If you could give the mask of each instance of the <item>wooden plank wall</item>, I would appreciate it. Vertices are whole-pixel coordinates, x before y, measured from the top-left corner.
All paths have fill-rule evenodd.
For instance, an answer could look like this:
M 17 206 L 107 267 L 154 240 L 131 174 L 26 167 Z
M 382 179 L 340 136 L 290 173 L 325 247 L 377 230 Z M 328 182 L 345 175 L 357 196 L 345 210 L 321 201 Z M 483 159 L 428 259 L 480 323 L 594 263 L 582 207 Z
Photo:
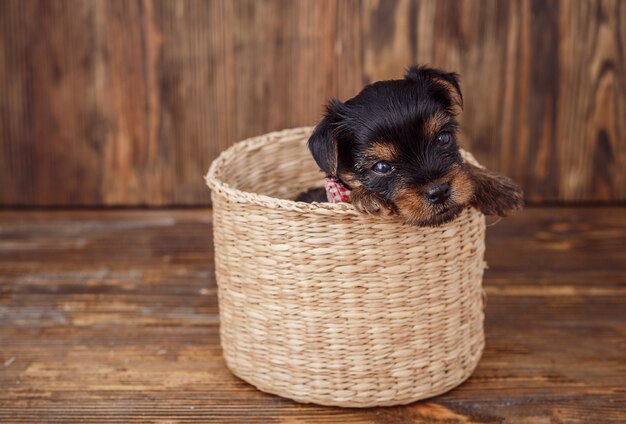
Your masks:
M 380 0 L 2 0 L 0 8 L 0 205 L 207 205 L 210 198 L 201 178 L 214 156 L 237 140 L 273 130 L 316 123 L 329 96 L 351 97 L 367 82 L 400 76 L 408 64 L 425 63 L 462 73 L 466 106 L 463 121 L 468 146 L 485 165 L 511 175 L 523 185 L 530 202 L 587 201 L 626 201 L 626 2 L 618 0 L 559 1 Z

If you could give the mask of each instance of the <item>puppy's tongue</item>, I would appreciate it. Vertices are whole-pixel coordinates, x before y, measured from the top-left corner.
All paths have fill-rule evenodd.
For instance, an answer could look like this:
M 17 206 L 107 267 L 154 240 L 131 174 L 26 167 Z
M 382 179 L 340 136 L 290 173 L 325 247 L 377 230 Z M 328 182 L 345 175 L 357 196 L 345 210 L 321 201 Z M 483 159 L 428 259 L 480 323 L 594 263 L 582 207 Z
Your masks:
M 326 192 L 328 203 L 336 203 L 349 202 L 349 198 L 351 191 L 345 186 L 341 182 L 334 178 L 326 178 L 324 184 Z

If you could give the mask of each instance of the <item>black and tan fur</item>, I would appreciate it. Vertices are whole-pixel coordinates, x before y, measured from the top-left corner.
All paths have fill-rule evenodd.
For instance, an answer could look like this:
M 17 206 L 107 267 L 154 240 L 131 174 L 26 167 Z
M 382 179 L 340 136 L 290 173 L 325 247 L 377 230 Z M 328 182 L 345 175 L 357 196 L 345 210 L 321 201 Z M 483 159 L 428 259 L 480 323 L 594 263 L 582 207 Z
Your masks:
M 464 105 L 457 74 L 424 67 L 413 67 L 408 70 L 404 79 L 375 82 L 365 87 L 358 95 L 344 103 L 334 99 L 329 102 L 325 116 L 318 124 L 308 142 L 312 155 L 321 169 L 330 177 L 337 178 L 352 191 L 350 200 L 358 211 L 369 214 L 397 215 L 407 223 L 425 226 L 439 225 L 452 219 L 470 204 L 486 214 L 503 216 L 522 207 L 523 195 L 518 186 L 509 178 L 465 162 L 460 155 L 457 139 L 458 123 L 456 117 Z M 297 200 L 314 200 L 321 192 L 309 191 Z

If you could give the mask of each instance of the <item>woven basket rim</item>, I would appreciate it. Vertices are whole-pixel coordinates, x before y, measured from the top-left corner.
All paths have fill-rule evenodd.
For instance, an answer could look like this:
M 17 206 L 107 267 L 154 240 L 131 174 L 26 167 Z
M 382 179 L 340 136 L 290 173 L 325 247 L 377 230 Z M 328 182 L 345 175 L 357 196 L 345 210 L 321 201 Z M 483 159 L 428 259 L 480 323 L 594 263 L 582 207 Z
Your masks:
M 248 138 L 238 142 L 223 151 L 219 155 L 211 164 L 207 173 L 204 178 L 206 184 L 214 193 L 218 193 L 232 201 L 239 203 L 250 204 L 276 209 L 314 213 L 326 215 L 344 214 L 351 215 L 361 215 L 351 203 L 305 202 L 279 198 L 238 189 L 221 180 L 218 176 L 220 170 L 229 164 L 230 160 L 242 152 L 250 152 L 262 148 L 270 139 L 272 143 L 291 143 L 294 137 L 309 136 L 314 127 L 306 126 L 275 131 L 261 135 Z M 460 149 L 461 153 L 465 160 L 480 166 L 470 152 Z

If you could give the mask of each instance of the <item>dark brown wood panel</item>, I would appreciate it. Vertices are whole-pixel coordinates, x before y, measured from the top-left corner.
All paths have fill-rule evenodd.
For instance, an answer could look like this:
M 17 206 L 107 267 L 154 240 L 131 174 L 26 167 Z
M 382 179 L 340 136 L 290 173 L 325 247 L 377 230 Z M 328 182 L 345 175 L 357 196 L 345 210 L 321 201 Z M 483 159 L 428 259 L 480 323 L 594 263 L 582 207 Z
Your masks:
M 457 389 L 433 399 L 406 406 L 358 410 L 305 405 L 262 393 L 228 373 L 219 346 L 219 315 L 213 264 L 210 210 L 148 211 L 0 212 L 0 387 L 0 421 L 4 423 L 33 422 L 172 422 L 293 423 L 331 422 L 362 423 L 498 423 L 503 422 L 624 423 L 626 417 L 626 209 L 625 208 L 533 208 L 488 228 L 486 260 L 490 263 L 483 282 L 488 296 L 486 315 L 486 350 L 473 376 Z
M 465 105 L 463 124 L 465 143 L 485 165 L 513 176 L 523 187 L 529 201 L 605 201 L 626 199 L 626 32 L 626 3 L 618 1 L 529 1 L 519 2 L 450 0 L 433 2 L 389 1 L 365 1 L 365 73 L 367 81 L 397 77 L 404 63 L 426 63 L 445 69 L 455 70 L 461 74 Z
M 97 97 L 98 86 L 94 74 L 96 48 L 93 42 L 95 4 L 88 2 L 41 2 L 28 0 L 0 2 L 0 64 L 0 132 L 1 136 L 0 177 L 2 204 L 91 203 L 96 204 L 102 201 L 99 186 L 100 165 L 104 159 L 97 149 L 100 144 L 98 127 L 105 124 Z
M 281 128 L 315 124 L 330 96 L 347 99 L 369 81 L 399 77 L 408 64 L 424 63 L 460 72 L 465 96 L 464 142 L 486 166 L 509 174 L 521 183 L 530 201 L 626 201 L 626 3 L 618 0 L 505 2 L 496 0 L 297 0 L 177 0 L 6 0 L 0 3 L 0 194 L 0 205 L 192 205 L 210 202 L 201 177 L 214 157 L 237 140 Z
M 162 157 L 165 161 L 161 183 L 167 190 L 161 197 L 161 204 L 207 203 L 208 199 L 207 190 L 202 185 L 202 176 L 206 171 L 209 161 L 230 145 L 235 137 L 233 126 L 236 113 L 233 95 L 233 73 L 232 53 L 224 47 L 232 41 L 225 30 L 226 5 L 222 2 L 189 1 L 185 2 L 159 1 L 154 3 L 154 20 L 146 19 L 152 27 L 155 40 L 154 49 L 155 90 L 154 143 L 156 157 Z M 148 204 L 153 203 L 146 198 Z

